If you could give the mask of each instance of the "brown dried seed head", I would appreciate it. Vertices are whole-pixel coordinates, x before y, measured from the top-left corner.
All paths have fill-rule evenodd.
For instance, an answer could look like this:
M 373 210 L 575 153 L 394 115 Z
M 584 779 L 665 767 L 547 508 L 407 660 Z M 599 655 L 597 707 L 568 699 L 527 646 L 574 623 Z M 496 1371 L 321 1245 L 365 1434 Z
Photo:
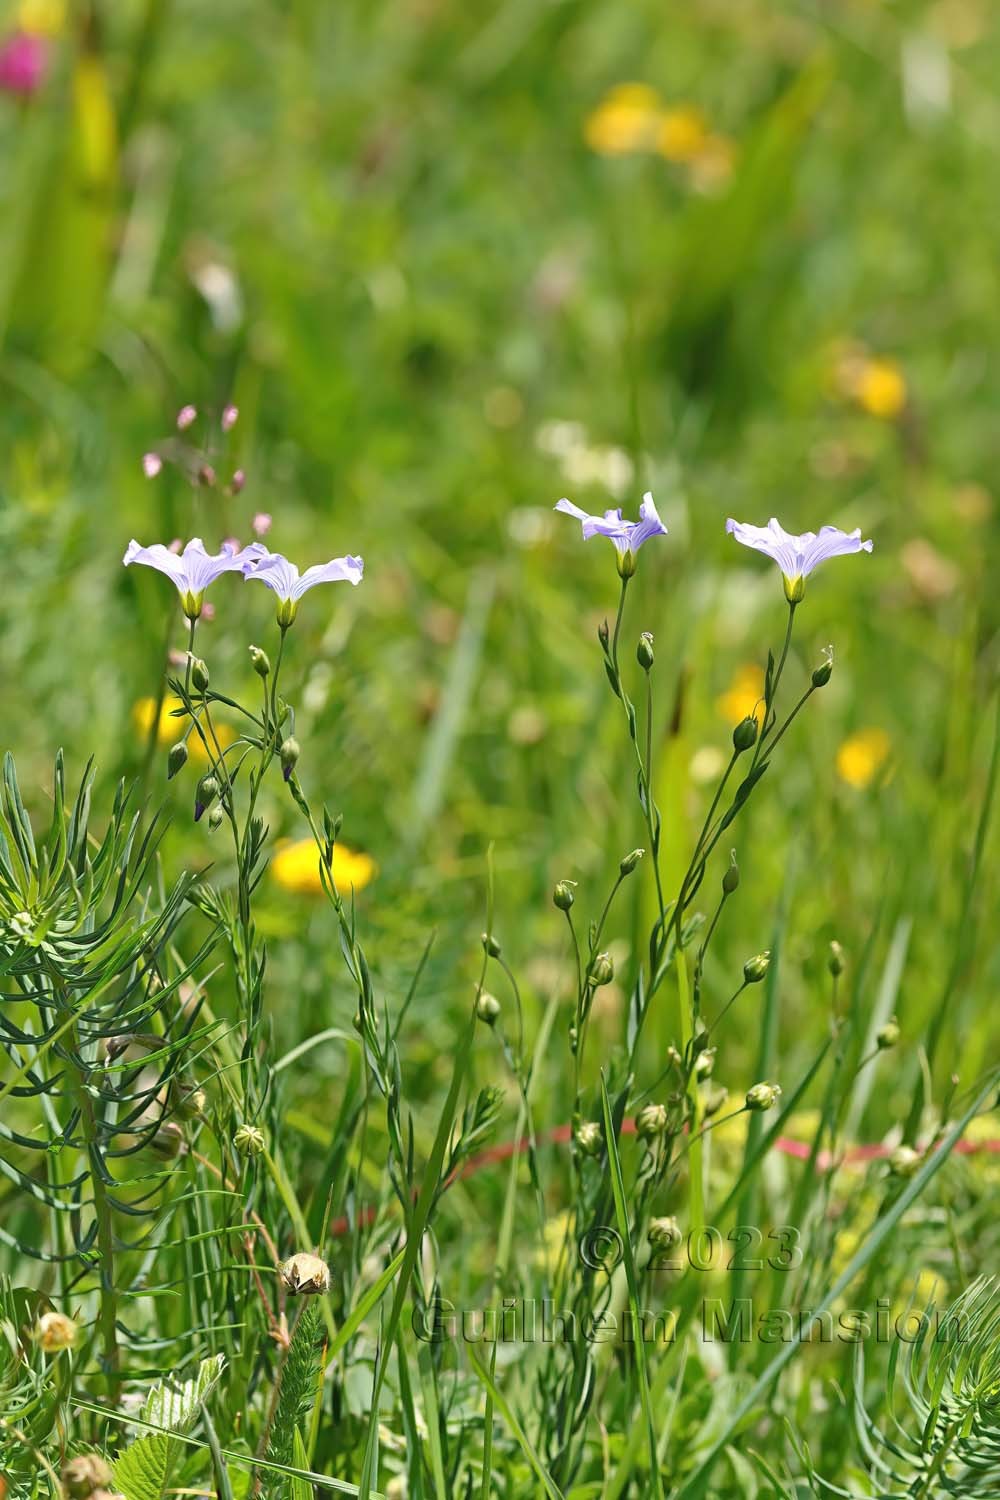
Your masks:
M 283 1263 L 279 1270 L 282 1283 L 287 1290 L 294 1294 L 312 1295 L 328 1292 L 330 1284 L 330 1273 L 327 1264 L 317 1256 L 306 1253 L 298 1253 Z

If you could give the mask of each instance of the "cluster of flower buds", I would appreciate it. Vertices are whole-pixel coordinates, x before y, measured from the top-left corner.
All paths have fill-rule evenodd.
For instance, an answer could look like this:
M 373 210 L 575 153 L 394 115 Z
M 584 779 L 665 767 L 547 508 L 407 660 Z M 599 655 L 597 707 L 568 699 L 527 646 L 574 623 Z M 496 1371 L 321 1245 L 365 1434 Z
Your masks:
M 151 480 L 160 475 L 166 463 L 173 465 L 195 487 L 216 488 L 218 480 L 215 464 L 217 440 L 206 446 L 198 446 L 183 437 L 170 436 L 159 443 L 156 448 L 143 454 L 142 467 L 144 475 Z M 176 415 L 175 426 L 178 434 L 187 434 L 197 421 L 198 411 L 193 404 L 184 404 Z M 226 404 L 218 421 L 218 430 L 223 435 L 230 433 L 238 421 L 239 411 L 235 405 Z M 224 490 L 225 495 L 234 496 L 241 492 L 246 482 L 245 472 L 238 467 L 232 474 Z M 258 535 L 264 535 L 269 526 L 271 517 L 255 517 L 255 529 Z M 257 520 L 264 522 L 263 530 L 257 530 Z

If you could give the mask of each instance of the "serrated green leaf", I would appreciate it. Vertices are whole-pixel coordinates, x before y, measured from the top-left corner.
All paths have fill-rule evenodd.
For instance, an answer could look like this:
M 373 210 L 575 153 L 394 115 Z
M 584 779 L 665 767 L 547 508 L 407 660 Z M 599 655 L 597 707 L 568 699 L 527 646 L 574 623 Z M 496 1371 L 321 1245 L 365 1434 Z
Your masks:
M 142 1413 L 143 1421 L 167 1430 L 146 1434 L 128 1447 L 114 1464 L 115 1483 L 128 1500 L 161 1500 L 165 1487 L 180 1456 L 180 1447 L 171 1434 L 185 1435 L 223 1372 L 224 1359 L 221 1355 L 202 1361 L 194 1377 L 185 1381 L 172 1378 L 158 1383 L 147 1396 Z

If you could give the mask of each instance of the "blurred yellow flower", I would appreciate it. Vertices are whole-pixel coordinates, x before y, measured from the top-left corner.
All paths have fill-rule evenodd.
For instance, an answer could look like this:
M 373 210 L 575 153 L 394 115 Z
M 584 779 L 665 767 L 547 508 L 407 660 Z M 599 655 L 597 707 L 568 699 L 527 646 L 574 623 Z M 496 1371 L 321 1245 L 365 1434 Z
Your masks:
M 294 841 L 284 841 L 278 846 L 271 863 L 271 873 L 276 882 L 286 890 L 298 894 L 320 893 L 323 889 L 319 868 L 319 852 L 312 837 Z M 377 865 L 367 853 L 353 851 L 339 843 L 334 846 L 333 871 L 334 881 L 338 889 L 344 892 L 363 889 L 377 874 Z
M 662 101 L 655 89 L 640 83 L 625 83 L 612 88 L 597 107 L 585 120 L 584 137 L 591 149 L 604 155 L 621 155 L 636 151 L 655 149 L 662 115 Z
M 55 36 L 64 28 L 66 20 L 66 7 L 65 0 L 21 0 L 18 10 L 18 29 L 37 35 Z
M 855 394 L 858 403 L 870 414 L 888 420 L 897 417 L 905 407 L 907 399 L 907 386 L 902 370 L 896 362 L 888 358 L 876 357 L 866 361 L 858 377 Z
M 656 140 L 656 150 L 669 161 L 690 163 L 702 153 L 709 138 L 705 118 L 697 107 L 689 105 L 680 105 L 663 110 L 660 114 Z
M 836 758 L 836 770 L 841 779 L 856 789 L 863 789 L 870 784 L 889 756 L 891 749 L 891 737 L 881 728 L 866 728 L 851 736 L 839 747 Z
M 851 339 L 837 342 L 833 349 L 833 371 L 834 381 L 840 395 L 854 402 L 869 414 L 884 420 L 896 419 L 905 408 L 908 397 L 907 383 L 900 365 L 892 358 L 872 354 L 863 343 Z
M 157 746 L 167 749 L 180 739 L 188 722 L 187 717 L 175 717 L 175 710 L 183 708 L 183 702 L 179 697 L 168 694 L 164 698 L 160 708 L 156 732 Z M 156 700 L 152 697 L 142 697 L 134 705 L 132 711 L 133 723 L 139 737 L 144 740 L 149 736 L 156 713 Z M 207 761 L 209 757 L 199 734 L 192 731 L 187 740 L 188 750 L 193 760 Z M 230 726 L 219 722 L 213 717 L 213 722 L 218 740 L 223 749 L 234 743 L 235 735 Z
M 716 699 L 716 705 L 719 715 L 732 726 L 749 716 L 757 717 L 764 691 L 764 673 L 758 663 L 747 663 L 738 667 L 727 690 Z

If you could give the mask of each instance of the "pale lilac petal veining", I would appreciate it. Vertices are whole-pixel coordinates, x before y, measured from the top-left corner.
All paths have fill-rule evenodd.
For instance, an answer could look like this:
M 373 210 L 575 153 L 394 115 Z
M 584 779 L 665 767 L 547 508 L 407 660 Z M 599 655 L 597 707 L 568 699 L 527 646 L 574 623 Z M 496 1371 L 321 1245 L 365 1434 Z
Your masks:
M 648 540 L 654 536 L 667 534 L 667 529 L 658 515 L 651 493 L 647 492 L 642 498 L 638 522 L 632 522 L 624 519 L 621 509 L 610 509 L 601 516 L 589 514 L 564 497 L 555 506 L 556 510 L 569 515 L 581 522 L 584 540 L 598 535 L 610 539 L 620 554 L 635 553 Z
M 860 528 L 848 533 L 829 525 L 822 527 L 819 533 L 792 534 L 785 531 L 776 518 L 771 518 L 766 528 L 736 521 L 730 517 L 725 530 L 743 545 L 764 554 L 777 563 L 786 581 L 786 587 L 801 583 L 823 561 L 836 556 L 872 551 L 873 544 L 870 539 L 862 540 Z
M 242 549 L 232 543 L 225 544 L 218 554 L 208 554 L 201 538 L 191 538 L 179 553 L 159 543 L 146 547 L 132 539 L 124 555 L 123 562 L 126 567 L 134 563 L 151 567 L 169 577 L 181 594 L 184 611 L 193 619 L 201 612 L 204 591 L 221 575 L 228 572 L 241 572 L 260 554 L 267 551 L 259 542 Z

